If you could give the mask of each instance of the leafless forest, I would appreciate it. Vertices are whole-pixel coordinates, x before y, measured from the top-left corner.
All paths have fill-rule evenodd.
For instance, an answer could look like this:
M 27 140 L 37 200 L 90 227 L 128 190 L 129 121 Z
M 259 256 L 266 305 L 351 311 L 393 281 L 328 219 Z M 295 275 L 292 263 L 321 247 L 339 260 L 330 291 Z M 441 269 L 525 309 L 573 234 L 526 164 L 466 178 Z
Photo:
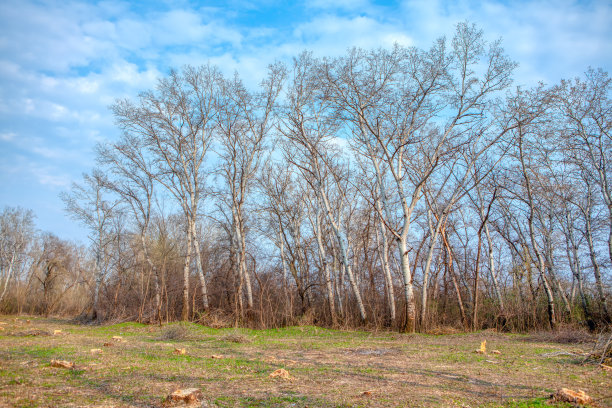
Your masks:
M 572 324 L 595 330 L 610 323 L 610 288 L 612 257 L 612 125 L 611 82 L 606 72 L 589 67 L 582 77 L 527 89 L 512 83 L 516 63 L 505 54 L 500 41 L 488 42 L 477 26 L 458 24 L 454 38 L 437 40 L 430 48 L 352 49 L 339 58 L 321 58 L 304 51 L 290 64 L 271 64 L 258 89 L 249 89 L 238 76 L 225 76 L 214 66 L 184 67 L 159 80 L 157 87 L 131 100 L 117 100 L 111 108 L 122 136 L 97 146 L 97 165 L 61 197 L 73 218 L 88 228 L 90 241 L 84 247 L 35 230 L 32 212 L 21 208 L 5 208 L 0 215 L 0 311 L 4 313 L 63 314 L 101 321 L 135 320 L 147 322 L 190 320 L 207 324 L 270 327 L 308 323 L 333 327 L 383 328 L 411 332 L 450 326 L 463 330 L 490 329 L 522 331 Z

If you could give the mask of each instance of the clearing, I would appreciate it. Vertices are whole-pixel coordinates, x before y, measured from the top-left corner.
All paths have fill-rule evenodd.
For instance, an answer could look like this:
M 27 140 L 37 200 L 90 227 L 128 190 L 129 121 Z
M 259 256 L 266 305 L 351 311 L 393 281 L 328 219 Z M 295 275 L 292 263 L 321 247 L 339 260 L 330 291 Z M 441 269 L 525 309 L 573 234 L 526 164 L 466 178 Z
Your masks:
M 583 390 L 596 400 L 596 406 L 611 406 L 612 374 L 594 364 L 581 364 L 583 352 L 589 352 L 594 343 L 572 344 L 554 342 L 553 336 L 533 336 L 487 332 L 445 335 L 409 335 L 387 332 L 338 331 L 309 326 L 269 330 L 215 329 L 194 324 L 173 323 L 162 327 L 131 323 L 102 326 L 77 325 L 67 320 L 28 317 L 0 316 L 0 406 L 21 407 L 162 407 L 165 397 L 177 389 L 199 388 L 205 399 L 195 406 L 218 407 L 345 407 L 466 406 L 513 407 L 544 406 L 549 395 L 561 387 Z M 75 363 L 74 369 L 51 367 L 51 360 L 64 360 Z M 269 375 L 280 368 L 288 371 L 290 378 Z M 474 353 L 485 339 L 488 354 Z

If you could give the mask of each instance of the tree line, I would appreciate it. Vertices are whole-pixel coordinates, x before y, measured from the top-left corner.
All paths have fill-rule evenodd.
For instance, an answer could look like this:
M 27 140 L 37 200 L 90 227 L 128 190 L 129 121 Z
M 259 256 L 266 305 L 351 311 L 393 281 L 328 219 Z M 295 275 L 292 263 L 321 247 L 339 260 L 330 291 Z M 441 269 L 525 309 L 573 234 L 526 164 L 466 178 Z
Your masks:
M 334 326 L 391 328 L 407 332 L 426 331 L 445 325 L 470 330 L 492 327 L 507 330 L 527 330 L 571 323 L 596 328 L 611 323 L 609 299 L 612 258 L 611 119 L 610 80 L 606 71 L 590 69 L 580 78 L 527 88 L 511 85 L 516 64 L 505 54 L 500 41 L 487 42 L 477 26 L 461 22 L 451 40 L 440 38 L 428 49 L 395 45 L 392 49 L 350 49 L 341 57 L 320 58 L 304 51 L 288 65 L 272 63 L 256 91 L 248 88 L 237 74 L 227 78 L 215 66 L 184 67 L 159 80 L 157 86 L 133 99 L 117 100 L 111 108 L 122 136 L 96 146 L 97 166 L 62 196 L 68 212 L 89 229 L 89 251 L 46 234 L 28 245 L 34 234 L 26 210 L 6 208 L 2 215 L 0 300 L 5 311 L 28 305 L 29 310 L 78 312 L 96 320 L 125 318 L 156 322 L 180 319 L 206 323 L 270 327 L 306 323 Z M 63 268 L 61 289 L 54 288 L 56 299 L 73 299 L 63 307 L 50 306 L 33 293 L 45 293 L 45 251 L 62 252 L 52 260 Z

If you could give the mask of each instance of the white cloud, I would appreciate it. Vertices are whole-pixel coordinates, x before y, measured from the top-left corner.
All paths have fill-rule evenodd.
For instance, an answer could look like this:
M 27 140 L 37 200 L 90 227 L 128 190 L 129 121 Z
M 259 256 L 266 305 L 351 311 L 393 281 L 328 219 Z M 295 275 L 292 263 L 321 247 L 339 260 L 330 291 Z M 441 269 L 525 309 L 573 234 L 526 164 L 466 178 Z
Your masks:
M 368 16 L 342 17 L 334 15 L 323 15 L 298 26 L 294 31 L 295 37 L 303 44 L 303 48 L 313 49 L 317 54 L 332 55 L 342 53 L 348 48 L 354 46 L 365 48 L 390 47 L 396 42 L 405 45 L 413 45 L 413 40 L 403 31 L 391 24 L 386 24 Z
M 7 142 L 13 141 L 16 138 L 17 134 L 13 132 L 3 132 L 5 133 L 0 133 L 0 140 Z
M 71 185 L 72 181 L 71 177 L 67 174 L 60 171 L 55 167 L 33 165 L 30 170 L 30 172 L 41 185 L 54 188 L 54 189 L 59 190 L 67 189 Z

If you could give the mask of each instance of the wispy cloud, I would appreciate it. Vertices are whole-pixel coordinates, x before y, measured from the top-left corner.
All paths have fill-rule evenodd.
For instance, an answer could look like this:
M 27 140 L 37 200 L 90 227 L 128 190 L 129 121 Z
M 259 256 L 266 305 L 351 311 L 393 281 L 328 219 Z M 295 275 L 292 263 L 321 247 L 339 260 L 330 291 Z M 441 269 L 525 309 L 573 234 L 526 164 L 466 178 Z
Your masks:
M 3 132 L 5 133 L 0 133 L 0 140 L 7 142 L 12 141 L 17 137 L 16 133 L 12 132 Z

